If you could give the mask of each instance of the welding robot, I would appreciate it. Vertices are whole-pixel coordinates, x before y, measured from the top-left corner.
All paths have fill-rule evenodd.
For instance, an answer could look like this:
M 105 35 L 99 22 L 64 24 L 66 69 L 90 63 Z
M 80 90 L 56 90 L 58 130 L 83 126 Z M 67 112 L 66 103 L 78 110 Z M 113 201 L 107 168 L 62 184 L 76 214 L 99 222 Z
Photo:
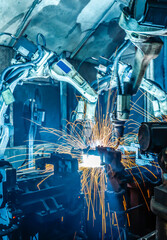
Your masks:
M 159 54 L 163 45 L 162 39 L 158 36 L 165 36 L 167 33 L 167 20 L 166 16 L 167 12 L 167 0 L 131 0 L 128 7 L 125 7 L 122 12 L 119 22 L 120 27 L 124 29 L 126 33 L 125 42 L 118 48 L 116 55 L 107 60 L 104 65 L 98 68 L 98 84 L 94 82 L 92 85 L 99 94 L 102 91 L 117 88 L 117 99 L 116 110 L 112 118 L 116 137 L 117 137 L 119 146 L 119 139 L 124 135 L 124 124 L 129 118 L 131 97 L 136 94 L 139 88 L 140 88 L 151 94 L 156 99 L 152 101 L 153 106 L 154 116 L 164 121 L 162 117 L 167 115 L 167 94 L 160 86 L 157 82 L 145 78 L 145 71 L 151 60 L 155 59 Z M 156 153 L 158 156 L 158 161 L 163 173 L 163 185 L 155 188 L 155 195 L 152 199 L 151 204 L 151 209 L 157 216 L 157 232 L 156 239 L 167 239 L 167 189 L 166 185 L 167 171 L 167 153 L 166 149 L 167 145 L 167 123 L 163 122 L 155 123 L 150 122 L 146 123 L 142 123 L 138 135 L 141 152 L 146 153 Z M 136 48 L 136 53 L 133 67 L 120 61 L 120 59 L 123 54 L 131 44 L 132 42 Z M 151 239 L 151 235 L 143 239 Z
M 23 37 L 18 40 L 14 47 L 17 53 L 12 65 L 3 71 L 1 75 L 0 89 L 1 93 L 0 100 L 0 124 L 1 128 L 0 149 L 1 166 L 0 173 L 0 187 L 1 191 L 0 200 L 0 207 L 6 217 L 2 220 L 0 236 L 12 236 L 12 239 L 18 239 L 18 234 L 21 234 L 23 239 L 27 239 L 23 232 L 19 233 L 16 231 L 20 223 L 25 231 L 28 222 L 31 222 L 31 216 L 38 223 L 44 224 L 46 219 L 51 222 L 56 218 L 59 225 L 63 224 L 63 219 L 67 215 L 71 217 L 77 216 L 81 212 L 82 204 L 82 197 L 80 194 L 80 185 L 76 161 L 72 161 L 65 156 L 61 156 L 55 155 L 52 159 L 59 159 L 60 166 L 54 166 L 54 176 L 59 184 L 58 186 L 53 185 L 52 180 L 47 186 L 43 185 L 42 191 L 33 190 L 29 190 L 28 182 L 34 181 L 39 182 L 39 174 L 31 176 L 27 174 L 20 173 L 20 180 L 16 182 L 16 171 L 12 167 L 10 163 L 4 160 L 4 154 L 10 135 L 13 134 L 12 126 L 6 124 L 5 115 L 10 104 L 14 102 L 14 98 L 13 93 L 15 88 L 20 82 L 31 81 L 35 78 L 50 76 L 55 81 L 64 81 L 69 83 L 75 87 L 81 94 L 85 100 L 79 101 L 77 109 L 76 119 L 87 120 L 94 120 L 96 106 L 98 95 L 91 86 L 87 83 L 67 60 L 61 58 L 47 49 L 44 37 L 38 33 L 36 45 Z M 152 59 L 158 56 L 163 45 L 162 40 L 157 36 L 166 34 L 166 19 L 165 17 L 167 12 L 166 1 L 145 1 L 130 1 L 129 7 L 123 9 L 119 24 L 124 29 L 127 34 L 125 43 L 119 49 L 112 65 L 118 92 L 117 101 L 117 111 L 114 120 L 119 137 L 123 136 L 123 127 L 130 114 L 130 100 L 132 95 L 136 94 L 137 90 L 143 85 L 148 92 L 153 93 L 151 87 L 154 87 L 155 91 L 160 91 L 156 84 L 146 80 L 142 82 L 147 67 Z M 128 78 L 120 78 L 119 73 L 120 64 L 119 60 L 124 51 L 130 46 L 131 41 L 137 48 L 134 67 L 128 71 Z M 165 230 L 167 226 L 165 213 L 163 216 L 158 217 L 158 231 L 158 239 L 166 239 Z M 75 199 L 68 199 L 68 201 L 62 201 L 61 194 L 65 200 L 68 196 L 63 196 L 65 185 L 62 181 L 62 174 L 67 183 L 70 178 L 69 189 L 74 192 Z M 154 104 L 159 107 L 158 113 L 166 113 L 166 94 L 161 90 L 163 96 Z M 158 150 L 162 156 L 160 161 L 164 172 L 166 168 L 166 140 L 162 149 Z M 34 215 L 26 210 L 30 208 L 30 199 L 33 199 L 34 208 L 39 204 L 39 210 Z M 150 134 L 154 126 L 159 132 L 159 124 L 149 126 L 145 123 L 146 126 L 142 132 Z M 46 235 L 40 230 L 43 234 L 36 236 L 36 230 L 32 229 L 28 239 L 32 236 L 41 239 L 45 239 Z M 70 170 L 58 173 L 62 165 L 67 166 L 66 162 L 70 163 Z M 76 201 L 79 206 L 77 210 L 71 209 L 70 203 Z M 73 189 L 72 179 L 78 179 L 78 187 Z M 153 151 L 154 148 L 143 148 L 142 151 Z M 157 5 L 161 12 L 161 19 L 157 13 Z M 163 194 L 165 194 L 166 188 L 163 184 L 162 189 Z M 26 223 L 24 220 L 24 215 L 28 216 Z M 47 193 L 48 195 L 47 199 L 43 196 Z M 165 129 L 167 125 L 162 125 Z M 16 235 L 11 235 L 14 231 Z M 42 201 L 38 200 L 43 197 Z M 55 191 L 53 195 L 53 187 Z M 164 200 L 161 199 L 164 205 Z M 58 204 L 56 199 L 59 199 Z M 161 206 L 161 201 L 158 206 Z
M 166 95 L 164 92 L 162 99 L 161 96 L 162 92 L 158 86 L 152 82 L 145 80 L 142 81 L 147 67 L 151 60 L 156 58 L 159 54 L 163 44 L 162 40 L 157 36 L 165 36 L 167 33 L 167 2 L 164 0 L 153 0 L 143 1 L 138 0 L 134 1 L 130 1 L 129 6 L 124 8 L 119 21 L 119 25 L 124 29 L 127 35 L 127 40 L 118 53 L 116 58 L 118 58 L 116 64 L 116 78 L 118 90 L 117 107 L 117 118 L 122 121 L 127 119 L 130 111 L 130 97 L 137 92 L 140 86 L 157 98 L 158 101 L 154 101 L 154 113 L 158 112 L 156 116 L 160 116 L 160 111 L 162 115 L 166 115 L 167 106 Z M 161 240 L 167 239 L 167 186 L 166 182 L 167 164 L 167 157 L 166 153 L 167 142 L 166 133 L 167 124 L 163 122 L 157 123 L 150 123 L 142 123 L 138 135 L 140 147 L 143 152 L 153 152 L 158 154 L 158 161 L 163 173 L 163 184 L 160 186 L 155 188 L 155 192 L 151 202 L 151 209 L 157 216 L 157 230 L 156 239 Z M 120 80 L 118 72 L 118 60 L 120 56 L 129 44 L 130 40 L 137 48 L 135 59 L 134 66 L 130 75 L 130 80 L 122 81 Z
M 7 110 L 9 105 L 14 102 L 14 98 L 13 93 L 17 85 L 25 81 L 31 81 L 36 78 L 45 77 L 50 76 L 54 85 L 54 81 L 64 81 L 69 83 L 75 87 L 81 94 L 85 100 L 79 101 L 78 105 L 77 118 L 84 120 L 84 118 L 91 121 L 94 117 L 98 95 L 66 59 L 62 59 L 53 52 L 46 49 L 46 43 L 43 35 L 38 34 L 36 40 L 38 44 L 34 44 L 25 37 L 20 37 L 14 47 L 17 53 L 12 65 L 4 70 L 1 75 L 0 88 L 0 124 L 1 128 L 0 147 L 0 207 L 1 211 L 0 216 L 0 238 L 7 239 L 7 237 L 11 239 L 30 239 L 34 237 L 34 239 L 52 239 L 56 236 L 56 239 L 73 239 L 75 232 L 80 232 L 83 207 L 83 194 L 81 193 L 80 178 L 78 171 L 78 160 L 71 157 L 65 154 L 52 154 L 51 160 L 45 159 L 42 163 L 44 167 L 34 165 L 33 158 L 29 158 L 28 165 L 29 169 L 35 167 L 35 171 L 27 171 L 16 171 L 9 162 L 4 160 L 4 153 L 10 137 L 13 133 L 13 128 L 10 124 L 6 123 Z M 31 111 L 31 121 L 39 126 L 42 116 L 37 110 L 33 101 L 30 105 Z M 52 164 L 54 167 L 54 172 L 52 176 L 45 172 L 45 164 Z M 40 188 L 37 186 L 40 181 Z M 46 181 L 43 180 L 49 177 Z

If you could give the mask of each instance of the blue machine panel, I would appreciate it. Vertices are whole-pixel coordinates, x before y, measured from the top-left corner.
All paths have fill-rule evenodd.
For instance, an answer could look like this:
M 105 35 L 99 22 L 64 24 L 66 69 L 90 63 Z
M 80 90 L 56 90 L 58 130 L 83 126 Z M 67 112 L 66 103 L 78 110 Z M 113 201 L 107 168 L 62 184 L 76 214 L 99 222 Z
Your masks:
M 61 68 L 67 75 L 71 70 L 64 62 L 60 60 L 57 64 L 57 67 L 58 65 L 60 69 Z

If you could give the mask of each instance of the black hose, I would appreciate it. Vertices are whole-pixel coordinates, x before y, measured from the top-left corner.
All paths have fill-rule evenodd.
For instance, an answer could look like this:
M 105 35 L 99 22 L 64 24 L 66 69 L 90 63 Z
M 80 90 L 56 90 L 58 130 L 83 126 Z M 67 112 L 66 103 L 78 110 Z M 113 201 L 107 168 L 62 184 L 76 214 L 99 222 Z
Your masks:
M 1 75 L 1 82 L 3 82 L 5 78 L 5 77 L 8 72 L 9 71 L 15 68 L 25 67 L 30 66 L 34 66 L 34 63 L 33 62 L 29 62 L 27 63 L 21 64 L 17 64 L 10 66 L 5 69 L 4 70 Z
M 38 47 L 39 46 L 43 46 L 46 47 L 46 40 L 44 36 L 40 33 L 38 33 L 36 37 L 36 42 Z M 43 44 L 41 45 L 39 42 L 39 38 L 41 38 L 43 42 Z
M 17 40 L 18 38 L 12 34 L 7 32 L 0 32 L 0 36 L 4 35 L 8 35 L 9 36 L 13 39 Z
M 115 57 L 114 64 L 114 74 L 117 82 L 118 94 L 122 94 L 121 84 L 118 72 L 119 68 L 118 70 L 119 66 L 119 62 L 120 58 L 126 49 L 131 45 L 131 41 L 128 39 L 129 40 L 125 40 L 124 42 L 118 50 L 117 52 L 117 56 Z
M 78 73 L 81 67 L 84 62 L 90 59 L 92 59 L 92 57 L 88 57 L 84 59 L 80 62 L 80 63 L 77 69 L 77 71 Z
M 10 81 L 8 80 L 14 77 L 18 74 L 25 70 L 30 69 L 33 67 L 31 66 L 27 66 L 25 67 L 20 67 L 15 70 L 9 74 L 5 80 L 6 81 Z
M 92 82 L 91 85 L 91 87 L 93 87 L 97 85 L 102 82 L 109 82 L 111 79 L 111 75 L 107 76 L 106 76 L 98 79 L 98 82 L 97 79 Z
M 44 55 L 42 48 L 39 44 L 38 47 L 39 54 L 38 58 L 35 60 L 31 62 L 36 65 L 37 64 L 38 64 L 43 57 Z
M 35 60 L 33 62 L 34 64 L 38 64 L 41 59 L 42 59 L 44 54 L 42 48 L 43 47 L 41 46 L 46 47 L 46 41 L 44 36 L 40 33 L 38 33 L 36 37 L 36 41 L 39 53 L 39 57 Z M 41 45 L 39 41 L 39 40 L 40 36 L 43 42 L 43 44 Z

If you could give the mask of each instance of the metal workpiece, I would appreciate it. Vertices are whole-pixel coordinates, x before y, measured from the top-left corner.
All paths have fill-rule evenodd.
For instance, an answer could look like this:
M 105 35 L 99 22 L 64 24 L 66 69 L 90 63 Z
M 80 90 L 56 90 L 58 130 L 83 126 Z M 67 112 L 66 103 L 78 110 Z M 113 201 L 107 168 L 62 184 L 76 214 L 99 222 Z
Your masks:
M 112 170 L 113 171 L 118 173 L 119 172 L 123 171 L 124 169 L 124 168 L 121 162 L 121 158 L 122 156 L 121 151 L 113 149 L 114 148 L 100 147 L 101 146 L 97 147 L 97 150 L 101 158 L 101 164 L 104 165 L 110 165 Z
M 131 96 L 129 95 L 118 95 L 117 98 L 117 119 L 121 121 L 125 121 L 125 120 L 129 119 L 130 110 L 130 106 Z
M 109 170 L 113 169 L 111 170 L 115 172 L 120 172 L 125 169 L 124 168 L 121 162 L 122 156 L 122 155 L 121 151 L 117 150 L 113 148 L 109 147 L 107 147 L 99 146 L 94 149 L 90 149 L 88 146 L 88 148 L 83 150 L 83 155 L 89 156 L 91 162 L 91 157 L 96 157 L 100 159 L 99 168 L 103 168 L 103 166 L 105 166 L 110 165 L 111 169 Z M 108 170 L 106 173 L 108 174 Z M 97 159 L 95 162 L 98 161 Z M 98 166 L 94 167 L 97 168 L 97 167 Z

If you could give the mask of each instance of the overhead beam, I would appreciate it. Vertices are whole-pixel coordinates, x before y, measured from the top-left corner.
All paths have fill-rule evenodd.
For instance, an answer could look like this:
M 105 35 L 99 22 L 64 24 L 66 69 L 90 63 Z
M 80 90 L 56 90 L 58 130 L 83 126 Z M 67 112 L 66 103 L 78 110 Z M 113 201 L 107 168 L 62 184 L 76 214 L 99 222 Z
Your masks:
M 16 37 L 19 37 L 21 34 L 30 16 L 35 8 L 37 4 L 38 4 L 43 0 L 34 0 L 31 6 L 28 10 L 23 19 L 21 22 L 21 23 L 18 28 L 15 34 Z M 14 44 L 16 40 L 14 39 L 13 39 L 9 42 L 9 46 L 11 46 L 11 48 Z

